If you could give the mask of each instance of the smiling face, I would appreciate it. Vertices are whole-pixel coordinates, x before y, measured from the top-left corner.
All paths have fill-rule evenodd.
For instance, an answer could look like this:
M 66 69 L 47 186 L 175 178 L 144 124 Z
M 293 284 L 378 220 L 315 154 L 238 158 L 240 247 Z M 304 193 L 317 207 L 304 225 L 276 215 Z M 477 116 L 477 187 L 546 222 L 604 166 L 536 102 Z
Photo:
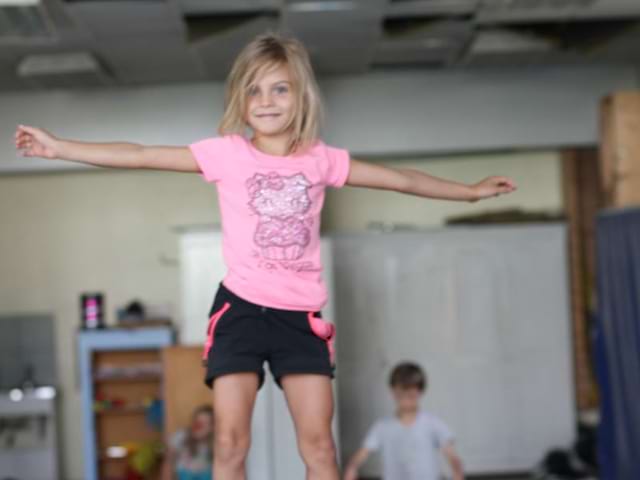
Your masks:
M 247 93 L 247 101 L 246 122 L 254 131 L 256 135 L 267 136 L 276 136 L 285 134 L 290 130 L 292 118 L 295 110 L 295 98 L 293 88 L 293 82 L 288 68 L 283 64 L 266 71 L 251 84 Z

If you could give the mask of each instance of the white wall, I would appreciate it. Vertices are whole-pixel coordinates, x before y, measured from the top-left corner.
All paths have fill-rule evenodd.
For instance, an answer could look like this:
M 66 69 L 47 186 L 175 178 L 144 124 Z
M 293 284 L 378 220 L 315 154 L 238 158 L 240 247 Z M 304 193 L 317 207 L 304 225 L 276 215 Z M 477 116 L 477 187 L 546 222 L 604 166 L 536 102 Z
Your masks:
M 321 83 L 329 112 L 325 140 L 362 155 L 399 154 L 423 155 L 427 153 L 487 150 L 528 147 L 545 148 L 557 146 L 595 144 L 597 137 L 597 109 L 600 98 L 613 90 L 638 88 L 637 72 L 631 67 L 571 67 L 460 71 L 441 73 L 420 71 L 385 73 L 324 79 Z M 223 86 L 219 83 L 202 84 L 95 90 L 82 92 L 6 93 L 0 95 L 0 138 L 7 140 L 0 143 L 0 172 L 33 169 L 78 168 L 77 165 L 16 157 L 11 140 L 17 123 L 39 124 L 59 135 L 85 140 L 126 140 L 144 143 L 167 144 L 183 144 L 213 134 L 222 113 Z
M 601 98 L 612 91 L 636 88 L 640 85 L 636 71 L 632 67 L 579 67 L 488 69 L 453 72 L 421 72 L 368 75 L 364 81 L 359 77 L 341 78 L 323 83 L 330 114 L 326 136 L 337 144 L 345 146 L 355 152 L 376 154 L 380 152 L 399 153 L 452 152 L 530 147 L 543 148 L 571 145 L 589 145 L 597 142 L 598 106 Z
M 382 222 L 386 224 L 407 224 L 424 227 L 444 224 L 447 217 L 513 207 L 531 210 L 561 211 L 563 206 L 561 179 L 561 159 L 557 152 L 538 151 L 530 152 L 458 156 L 454 157 L 436 157 L 425 160 L 387 160 L 380 163 L 421 170 L 433 175 L 468 183 L 476 182 L 489 175 L 500 174 L 512 177 L 518 185 L 518 190 L 509 196 L 489 199 L 479 203 L 454 202 L 424 199 L 388 192 L 347 188 L 335 191 L 327 197 L 324 221 L 329 228 L 341 231 L 357 231 L 366 229 L 370 222 Z

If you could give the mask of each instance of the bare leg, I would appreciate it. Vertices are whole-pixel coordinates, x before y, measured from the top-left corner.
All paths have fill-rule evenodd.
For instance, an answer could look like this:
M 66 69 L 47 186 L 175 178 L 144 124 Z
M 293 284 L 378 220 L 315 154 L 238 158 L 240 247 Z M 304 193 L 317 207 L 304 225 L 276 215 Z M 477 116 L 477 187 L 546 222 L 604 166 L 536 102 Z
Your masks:
M 336 452 L 331 430 L 331 423 L 334 408 L 331 381 L 329 377 L 323 375 L 305 374 L 291 374 L 283 377 L 281 382 L 295 426 L 299 451 L 306 466 L 307 473 L 306 480 L 339 480 L 339 476 L 336 458 Z
M 213 390 L 213 406 L 215 419 L 214 428 L 214 458 L 213 475 L 214 479 L 231 480 L 246 480 L 245 462 L 250 445 L 251 419 L 258 388 L 258 375 L 254 373 L 238 373 L 220 376 L 214 381 Z

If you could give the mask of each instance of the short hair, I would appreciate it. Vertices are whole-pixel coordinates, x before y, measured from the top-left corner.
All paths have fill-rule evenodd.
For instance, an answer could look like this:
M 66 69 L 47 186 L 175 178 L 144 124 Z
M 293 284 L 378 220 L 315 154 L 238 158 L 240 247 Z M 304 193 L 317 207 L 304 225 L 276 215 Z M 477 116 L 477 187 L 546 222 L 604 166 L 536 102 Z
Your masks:
M 288 147 L 288 154 L 300 153 L 315 144 L 318 139 L 323 113 L 321 97 L 307 50 L 299 40 L 274 33 L 265 33 L 258 36 L 243 48 L 236 59 L 227 78 L 224 113 L 217 132 L 222 135 L 237 133 L 243 136 L 247 128 L 246 119 L 247 96 L 252 84 L 263 74 L 279 66 L 287 67 L 292 77 L 293 88 L 296 99 L 294 115 L 289 126 L 293 131 Z
M 389 378 L 389 384 L 391 388 L 398 387 L 405 389 L 410 388 L 417 388 L 421 391 L 425 390 L 427 386 L 427 376 L 425 372 L 418 364 L 411 362 L 402 362 L 394 367 Z

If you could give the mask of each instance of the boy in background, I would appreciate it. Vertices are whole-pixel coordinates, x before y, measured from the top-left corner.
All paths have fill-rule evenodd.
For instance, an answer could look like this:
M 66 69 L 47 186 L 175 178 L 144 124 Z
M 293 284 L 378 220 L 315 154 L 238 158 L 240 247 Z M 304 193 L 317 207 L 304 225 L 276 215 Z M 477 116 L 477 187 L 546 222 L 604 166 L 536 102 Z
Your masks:
M 378 451 L 382 454 L 383 472 L 383 480 L 439 480 L 441 476 L 439 465 L 439 451 L 443 454 L 450 465 L 454 480 L 463 480 L 464 476 L 461 461 L 453 446 L 454 437 L 448 426 L 435 416 L 419 408 L 419 402 L 427 387 L 427 378 L 425 372 L 416 364 L 407 362 L 397 365 L 392 371 L 389 383 L 396 406 L 396 411 L 394 416 L 378 420 L 369 430 L 361 448 L 353 456 L 345 469 L 344 480 L 357 480 L 358 470 L 372 452 Z

